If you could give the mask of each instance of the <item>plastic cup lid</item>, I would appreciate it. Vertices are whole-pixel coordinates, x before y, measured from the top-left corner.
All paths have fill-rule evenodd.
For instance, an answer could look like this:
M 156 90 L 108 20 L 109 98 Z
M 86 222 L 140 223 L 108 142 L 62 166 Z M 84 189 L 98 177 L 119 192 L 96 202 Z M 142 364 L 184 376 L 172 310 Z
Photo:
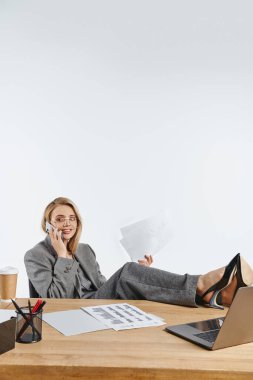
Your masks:
M 5 275 L 12 274 L 18 274 L 18 269 L 14 267 L 8 266 L 0 269 L 0 274 L 7 274 Z

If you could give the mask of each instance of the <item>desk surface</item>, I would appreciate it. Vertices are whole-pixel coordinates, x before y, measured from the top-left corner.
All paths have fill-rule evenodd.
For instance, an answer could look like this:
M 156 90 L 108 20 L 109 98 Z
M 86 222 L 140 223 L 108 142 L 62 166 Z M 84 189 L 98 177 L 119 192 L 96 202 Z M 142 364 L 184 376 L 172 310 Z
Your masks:
M 253 379 L 253 343 L 238 346 L 215 351 L 208 351 L 198 346 L 163 331 L 164 326 L 120 331 L 106 330 L 66 337 L 50 326 L 43 322 L 43 340 L 34 344 L 22 344 L 16 343 L 16 348 L 0 356 L 0 380 L 12 380 L 16 378 L 20 380 L 31 378 L 35 380 L 44 378 L 57 380 L 78 379 L 120 379 L 161 379 L 165 380 L 176 379 L 184 380 L 193 379 L 227 379 L 231 380 Z M 166 323 L 170 325 L 216 317 L 225 315 L 225 311 L 205 308 L 190 308 L 145 301 L 127 301 L 147 312 L 153 313 L 165 319 Z M 120 302 L 108 300 L 58 300 L 48 299 L 44 311 L 54 311 L 70 309 L 77 309 L 83 306 L 88 306 Z M 26 299 L 17 299 L 18 304 L 22 306 L 27 304 Z M 9 304 L 5 308 L 11 309 L 13 305 Z

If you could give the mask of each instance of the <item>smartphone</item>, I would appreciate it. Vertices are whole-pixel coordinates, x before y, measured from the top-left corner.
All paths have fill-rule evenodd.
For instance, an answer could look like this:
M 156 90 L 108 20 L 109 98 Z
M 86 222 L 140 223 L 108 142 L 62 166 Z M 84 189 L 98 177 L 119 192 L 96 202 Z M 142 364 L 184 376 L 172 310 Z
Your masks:
M 50 223 L 46 222 L 46 231 L 48 234 L 53 227 Z
M 46 222 L 46 232 L 49 233 L 53 227 L 54 229 L 57 227 L 52 226 L 50 223 Z M 61 235 L 62 240 L 64 235 L 62 232 Z

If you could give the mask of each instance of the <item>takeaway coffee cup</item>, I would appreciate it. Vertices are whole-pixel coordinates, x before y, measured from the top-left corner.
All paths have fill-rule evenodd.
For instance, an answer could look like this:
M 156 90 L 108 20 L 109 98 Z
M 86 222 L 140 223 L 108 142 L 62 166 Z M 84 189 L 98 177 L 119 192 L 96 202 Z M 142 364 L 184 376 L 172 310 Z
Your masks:
M 1 269 L 0 270 L 0 298 L 1 302 L 8 302 L 12 299 L 16 299 L 16 289 L 17 283 L 18 269 L 13 267 L 6 267 Z

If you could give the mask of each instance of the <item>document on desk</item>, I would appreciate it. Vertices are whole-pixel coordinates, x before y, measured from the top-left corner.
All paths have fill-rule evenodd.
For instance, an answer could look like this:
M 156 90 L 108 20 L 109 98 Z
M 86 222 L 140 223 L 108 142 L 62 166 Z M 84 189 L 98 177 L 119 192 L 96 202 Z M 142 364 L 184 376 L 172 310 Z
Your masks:
M 82 307 L 82 309 L 88 312 L 92 316 L 105 325 L 117 331 L 121 330 L 137 328 L 148 327 L 160 326 L 166 323 L 158 317 L 144 312 L 138 308 L 134 306 L 127 303 L 120 303 L 118 304 L 102 305 L 90 307 Z
M 165 247 L 171 239 L 172 235 L 170 219 L 167 211 L 161 211 L 155 215 L 143 220 L 134 223 L 121 228 L 120 230 L 123 237 L 120 241 L 121 244 L 127 252 L 133 261 L 136 261 L 143 258 L 145 254 L 155 255 L 157 252 Z
M 0 323 L 4 322 L 8 320 L 12 317 L 16 317 L 16 313 L 15 310 L 10 310 L 0 309 Z
M 57 312 L 43 313 L 43 321 L 44 321 L 53 327 L 66 336 L 76 335 L 79 334 L 97 331 L 102 330 L 109 329 L 108 327 L 97 320 L 83 310 L 79 309 L 75 310 L 70 310 Z

